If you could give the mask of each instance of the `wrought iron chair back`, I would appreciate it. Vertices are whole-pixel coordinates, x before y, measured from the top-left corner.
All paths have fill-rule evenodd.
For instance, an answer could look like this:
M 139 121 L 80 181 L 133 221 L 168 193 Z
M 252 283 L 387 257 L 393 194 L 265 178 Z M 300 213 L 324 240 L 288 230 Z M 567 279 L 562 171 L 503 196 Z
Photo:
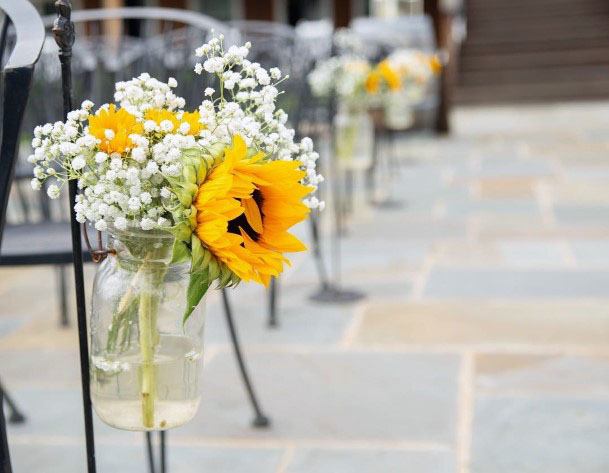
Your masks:
M 308 83 L 308 76 L 318 62 L 325 60 L 332 55 L 333 25 L 329 20 L 318 20 L 316 21 L 301 21 L 296 27 L 296 57 L 295 61 L 301 89 L 298 113 L 295 119 L 295 128 L 297 133 L 307 136 L 317 136 L 327 130 L 330 118 L 330 113 L 328 100 L 322 100 L 314 97 Z
M 296 53 L 296 36 L 294 28 L 288 25 L 272 22 L 252 20 L 240 20 L 227 23 L 238 31 L 242 42 L 249 41 L 253 44 L 247 59 L 260 64 L 266 68 L 278 67 L 283 75 L 290 74 L 290 80 L 282 84 L 283 94 L 279 97 L 278 106 L 286 111 L 290 117 L 291 122 L 294 123 L 293 119 L 298 112 L 301 75 L 298 73 Z
M 204 79 L 191 73 L 196 61 L 194 50 L 209 39 L 212 33 L 225 35 L 227 44 L 238 42 L 238 35 L 235 30 L 218 21 L 198 13 L 166 8 L 131 7 L 127 8 L 82 10 L 74 12 L 72 19 L 79 40 L 74 49 L 73 71 L 76 96 L 87 96 L 97 104 L 111 101 L 115 82 L 129 79 L 145 70 L 160 81 L 174 76 L 178 82 L 177 93 L 183 96 L 190 105 L 195 104 L 205 86 Z M 45 24 L 52 25 L 53 17 L 46 17 Z
M 3 22 L 0 32 L 0 55 L 2 66 L 0 85 L 2 96 L 2 131 L 0 147 L 0 247 L 1 243 L 11 182 L 13 178 L 23 115 L 27 104 L 34 67 L 39 57 L 44 38 L 44 30 L 39 16 L 33 6 L 25 0 L 0 0 L 0 9 L 3 14 Z M 3 409 L 4 393 L 0 387 L 0 470 L 4 473 L 12 473 L 6 427 Z M 15 32 L 15 40 L 10 54 L 6 54 L 9 22 Z
M 18 2 L 11 0 L 0 0 L 0 8 L 5 14 L 0 37 L 2 56 L 5 61 L 2 68 L 2 140 L 0 146 L 0 243 L 5 219 L 11 182 L 13 178 L 16 160 L 18 154 L 19 140 L 25 109 L 29 96 L 34 67 L 39 57 L 44 37 L 44 30 L 39 16 L 30 4 L 25 0 Z M 3 54 L 7 45 L 9 19 L 15 31 L 16 39 L 10 55 Z

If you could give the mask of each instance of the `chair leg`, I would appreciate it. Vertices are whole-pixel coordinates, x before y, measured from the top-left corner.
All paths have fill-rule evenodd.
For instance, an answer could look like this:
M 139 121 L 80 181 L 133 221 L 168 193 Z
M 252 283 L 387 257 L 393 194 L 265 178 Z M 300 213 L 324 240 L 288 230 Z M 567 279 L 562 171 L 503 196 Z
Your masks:
M 24 423 L 26 419 L 24 415 L 18 408 L 16 404 L 12 398 L 2 385 L 0 382 L 0 392 L 3 396 L 3 402 L 7 405 L 10 410 L 10 414 L 8 419 L 9 423 L 14 424 Z M 4 404 L 0 402 L 0 408 L 3 408 Z
M 252 423 L 254 427 L 265 427 L 269 425 L 270 421 L 268 417 L 264 415 L 257 400 L 252 384 L 250 380 L 240 347 L 238 338 L 226 289 L 222 289 L 222 296 L 225 315 L 232 343 L 234 351 L 243 382 L 253 409 L 255 414 L 255 417 Z
M 269 313 L 268 326 L 272 328 L 278 327 L 277 314 L 278 278 L 272 277 L 271 280 L 269 290 Z
M 6 422 L 4 415 L 3 404 L 3 398 L 4 398 L 2 390 L 0 390 L 0 473 L 12 473 L 12 469 L 9 450 L 8 441 Z
M 346 215 L 351 216 L 354 210 L 354 201 L 355 175 L 354 170 L 350 169 L 346 171 L 345 195 L 345 199 Z
M 330 283 L 326 268 L 324 263 L 323 256 L 321 249 L 321 243 L 319 227 L 319 215 L 315 213 L 311 213 L 309 220 L 312 238 L 312 248 L 314 257 L 316 264 L 322 290 L 326 290 L 330 288 Z
M 156 473 L 155 468 L 154 454 L 152 442 L 152 435 L 150 431 L 145 432 L 146 448 L 147 457 L 148 461 L 148 465 L 149 473 Z
M 381 135 L 380 131 L 375 128 L 374 132 L 373 143 L 373 147 L 372 160 L 366 174 L 366 183 L 368 198 L 369 203 L 373 203 L 376 197 L 376 174 L 379 161 Z
M 146 449 L 146 453 L 148 461 L 148 467 L 149 473 L 156 473 L 154 447 L 152 439 L 152 432 L 149 431 L 145 432 Z M 159 473 L 166 473 L 166 431 L 159 431 L 159 460 L 160 466 Z
M 60 318 L 60 327 L 69 327 L 67 294 L 66 265 L 57 265 L 56 268 L 56 277 L 58 285 L 58 289 Z
M 164 431 L 160 431 L 160 473 L 166 473 L 166 440 L 167 432 L 163 430 Z

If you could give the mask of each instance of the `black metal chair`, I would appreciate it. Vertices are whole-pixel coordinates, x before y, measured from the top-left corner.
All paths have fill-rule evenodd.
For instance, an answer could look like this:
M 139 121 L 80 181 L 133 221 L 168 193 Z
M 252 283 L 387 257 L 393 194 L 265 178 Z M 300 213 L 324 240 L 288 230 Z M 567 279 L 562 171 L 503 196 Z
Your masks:
M 0 86 L 2 90 L 2 131 L 0 147 L 0 248 L 2 244 L 2 239 L 10 186 L 13 178 L 21 128 L 26 105 L 28 101 L 34 66 L 38 60 L 44 40 L 44 30 L 40 17 L 32 5 L 25 0 L 0 0 L 0 10 L 4 16 L 0 34 L 0 60 L 2 67 Z M 5 473 L 12 473 L 3 405 L 5 394 L 0 385 L 0 472 Z M 15 31 L 14 40 L 10 54 L 4 55 L 8 48 L 8 36 L 9 22 Z

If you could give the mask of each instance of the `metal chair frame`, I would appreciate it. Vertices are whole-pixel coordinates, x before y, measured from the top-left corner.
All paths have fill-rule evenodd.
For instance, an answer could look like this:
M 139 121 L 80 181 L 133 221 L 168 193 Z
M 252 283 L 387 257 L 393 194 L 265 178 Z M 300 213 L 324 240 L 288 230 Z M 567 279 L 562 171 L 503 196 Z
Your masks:
M 44 40 L 44 29 L 39 16 L 34 8 L 29 2 L 23 1 L 18 3 L 13 0 L 0 0 L 0 10 L 6 14 L 0 35 L 0 42 L 2 57 L 5 49 L 9 19 L 15 30 L 16 42 L 10 56 L 2 69 L 2 89 L 3 100 L 2 141 L 0 145 L 0 247 L 2 239 L 10 186 L 13 178 L 22 122 L 29 94 L 34 67 L 39 57 Z M 0 386 L 0 473 L 12 473 L 12 469 L 4 411 L 4 391 Z M 10 119 L 7 119 L 7 110 L 10 110 Z

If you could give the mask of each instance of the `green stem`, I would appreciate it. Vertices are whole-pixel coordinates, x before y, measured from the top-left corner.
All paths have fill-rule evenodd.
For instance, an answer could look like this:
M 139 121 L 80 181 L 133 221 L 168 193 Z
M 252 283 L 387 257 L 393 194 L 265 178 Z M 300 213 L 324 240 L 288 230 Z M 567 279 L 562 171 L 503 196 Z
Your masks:
M 141 362 L 141 379 L 140 394 L 142 405 L 142 416 L 143 424 L 146 429 L 154 429 L 155 419 L 156 375 L 155 354 L 156 348 L 160 341 L 160 335 L 158 331 L 157 323 L 160 300 L 161 288 L 167 269 L 166 265 L 155 263 L 149 263 L 145 259 L 138 273 L 142 279 L 138 308 L 139 335 Z
M 152 287 L 148 286 L 140 295 L 138 312 L 139 324 L 139 334 L 141 358 L 141 388 L 142 414 L 143 424 L 145 428 L 150 429 L 154 427 L 155 380 L 155 368 L 154 361 L 155 341 L 157 337 L 155 306 L 153 300 L 154 296 Z

